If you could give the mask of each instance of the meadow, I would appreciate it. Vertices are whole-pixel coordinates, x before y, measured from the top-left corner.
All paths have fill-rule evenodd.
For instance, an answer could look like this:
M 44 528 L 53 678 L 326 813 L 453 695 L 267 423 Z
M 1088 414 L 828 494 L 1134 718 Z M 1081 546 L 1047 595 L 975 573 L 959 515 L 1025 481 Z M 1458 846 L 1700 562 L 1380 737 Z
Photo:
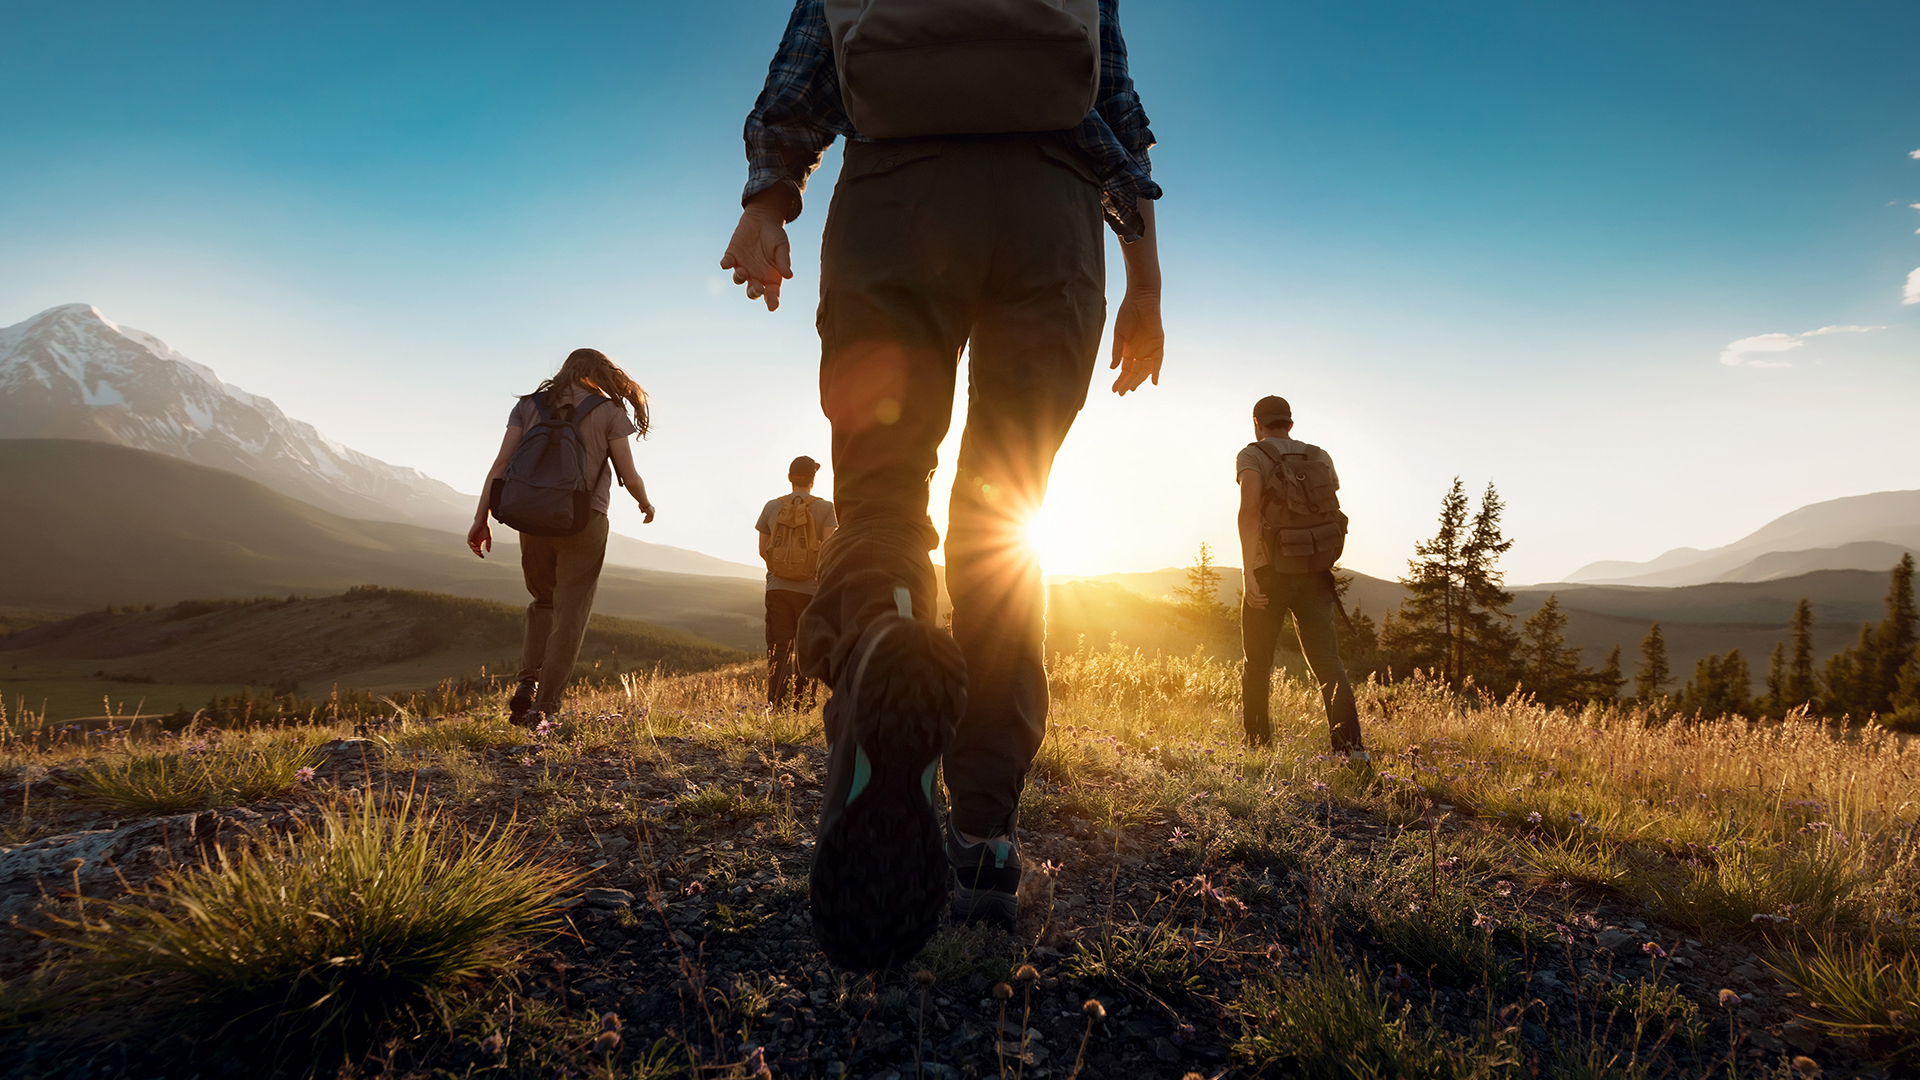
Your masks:
M 175 734 L 59 736 L 32 714 L 9 716 L 0 745 L 0 979 L 3 1076 L 996 1077 L 1747 1077 L 1909 1074 L 1920 1052 L 1920 964 L 1912 955 L 1920 781 L 1908 741 L 1883 729 L 1818 720 L 1680 722 L 1622 706 L 1566 711 L 1412 680 L 1359 690 L 1374 770 L 1360 773 L 1329 757 L 1317 691 L 1277 676 L 1272 749 L 1240 746 L 1237 667 L 1203 656 L 1148 656 L 1115 646 L 1056 656 L 1052 721 L 1021 808 L 1027 873 L 1017 933 L 951 925 L 897 972 L 861 977 L 828 968 L 809 939 L 805 881 L 824 759 L 818 712 L 768 712 L 756 667 L 640 678 L 574 695 L 565 714 L 532 734 L 505 724 L 503 698 L 452 715 L 225 730 L 195 724 Z

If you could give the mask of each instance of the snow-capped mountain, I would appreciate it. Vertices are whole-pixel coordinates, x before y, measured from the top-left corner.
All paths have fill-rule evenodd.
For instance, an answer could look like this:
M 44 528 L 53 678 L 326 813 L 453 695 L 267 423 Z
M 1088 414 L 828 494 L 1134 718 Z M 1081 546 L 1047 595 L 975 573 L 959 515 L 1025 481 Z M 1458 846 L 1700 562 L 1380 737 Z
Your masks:
M 347 517 L 393 521 L 464 530 L 474 500 L 417 470 L 391 465 L 331 441 L 307 423 L 287 417 L 273 402 L 222 382 L 212 369 L 193 361 L 150 334 L 114 323 L 88 304 L 70 304 L 53 308 L 0 331 L 0 438 L 61 438 L 105 442 L 146 450 L 243 475 L 277 491 Z

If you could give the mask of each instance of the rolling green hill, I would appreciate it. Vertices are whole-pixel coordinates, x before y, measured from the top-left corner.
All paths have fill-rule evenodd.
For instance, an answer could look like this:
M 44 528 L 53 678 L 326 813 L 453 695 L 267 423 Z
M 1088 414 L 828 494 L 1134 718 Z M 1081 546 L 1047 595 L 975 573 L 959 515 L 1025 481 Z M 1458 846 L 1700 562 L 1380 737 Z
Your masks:
M 0 503 L 9 513 L 0 540 L 0 606 L 74 612 L 110 605 L 169 604 L 192 598 L 334 593 L 361 584 L 429 590 L 511 603 L 526 603 L 515 545 L 501 546 L 485 561 L 472 557 L 460 535 L 417 526 L 344 518 L 272 491 L 238 475 L 134 449 L 77 440 L 0 440 Z M 601 579 L 595 611 L 646 621 L 748 650 L 762 647 L 763 586 L 750 579 L 695 576 L 608 566 Z
M 0 697 L 59 720 L 101 715 L 104 702 L 133 712 L 144 700 L 147 712 L 198 706 L 214 694 L 233 694 L 241 687 L 277 687 L 310 698 L 326 698 L 333 690 L 387 693 L 427 689 L 446 679 L 489 673 L 511 675 L 519 662 L 524 610 L 506 604 L 418 591 L 360 587 L 336 596 L 309 599 L 197 600 L 162 606 L 102 610 L 30 628 L 0 639 Z M 595 615 L 590 622 L 576 674 L 702 670 L 748 659 L 748 654 L 686 634 L 626 619 Z

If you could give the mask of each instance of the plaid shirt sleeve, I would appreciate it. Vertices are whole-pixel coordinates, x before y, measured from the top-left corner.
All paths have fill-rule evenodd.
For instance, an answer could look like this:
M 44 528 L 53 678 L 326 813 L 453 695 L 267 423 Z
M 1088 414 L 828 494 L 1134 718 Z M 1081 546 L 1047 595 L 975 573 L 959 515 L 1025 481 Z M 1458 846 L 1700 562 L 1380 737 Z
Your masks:
M 823 0 L 797 0 L 761 93 L 746 120 L 744 135 L 750 172 L 742 203 L 775 186 L 783 186 L 789 194 L 788 222 L 799 216 L 806 181 L 836 136 L 860 139 L 842 103 Z M 1100 0 L 1101 67 L 1095 107 L 1072 133 L 1073 141 L 1089 156 L 1102 180 L 1104 210 L 1109 224 L 1125 243 L 1140 239 L 1143 227 L 1138 200 L 1161 198 L 1161 188 L 1152 180 L 1149 154 L 1155 138 L 1128 73 L 1126 47 L 1118 23 L 1118 0 Z
M 746 120 L 744 136 L 750 174 L 742 197 L 743 204 L 771 187 L 783 186 L 790 195 L 786 221 L 800 215 L 805 184 L 836 135 L 857 135 L 843 108 L 823 0 L 797 0 L 762 90 Z
M 1118 17 L 1118 0 L 1100 0 L 1101 69 L 1094 109 L 1073 132 L 1073 139 L 1091 158 L 1102 180 L 1103 202 L 1108 223 L 1124 243 L 1140 239 L 1144 225 L 1138 210 L 1139 199 L 1158 200 L 1163 191 L 1152 178 L 1149 151 L 1156 141 L 1128 71 L 1127 52 Z

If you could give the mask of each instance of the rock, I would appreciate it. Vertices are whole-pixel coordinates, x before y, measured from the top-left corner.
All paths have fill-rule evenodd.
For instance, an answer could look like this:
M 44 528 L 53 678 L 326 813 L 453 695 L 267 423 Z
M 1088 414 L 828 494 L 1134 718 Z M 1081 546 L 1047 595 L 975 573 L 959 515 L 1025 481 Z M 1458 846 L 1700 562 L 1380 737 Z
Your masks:
M 1788 1045 L 1803 1054 L 1811 1054 L 1821 1048 L 1823 1037 L 1819 1029 L 1802 1018 L 1797 1018 L 1786 1023 L 1781 1030 L 1781 1036 Z
M 369 761 L 379 757 L 378 749 L 371 739 L 359 738 L 344 738 L 327 742 L 316 748 L 316 752 L 330 763 L 336 763 L 344 760 L 357 761 L 364 755 Z
M 684 948 L 693 948 L 696 944 L 695 940 L 686 931 L 677 929 L 672 932 L 672 939 Z
M 959 1070 L 953 1066 L 934 1062 L 926 1062 L 921 1065 L 921 1069 L 925 1076 L 934 1080 L 960 1080 L 961 1074 Z
M 151 819 L 117 828 L 62 834 L 19 845 L 0 847 L 0 920 L 31 911 L 45 897 L 73 892 L 76 873 L 67 867 L 71 860 L 81 860 L 77 874 L 81 895 L 98 899 L 124 892 L 121 877 L 137 882 L 171 866 L 199 862 L 199 846 L 213 841 L 221 816 L 210 811 Z
M 1600 948 L 1609 952 L 1618 953 L 1633 946 L 1635 941 L 1634 935 L 1625 930 L 1615 927 L 1611 927 L 1600 931 L 1596 935 L 1596 941 Z
M 614 888 L 591 888 L 585 891 L 583 903 L 588 907 L 611 909 L 623 907 L 631 907 L 635 895 L 629 890 Z
M 1155 1056 L 1160 1060 L 1169 1062 L 1178 1061 L 1180 1057 L 1180 1051 L 1167 1038 L 1161 1037 L 1153 1040 L 1152 1044 Z

